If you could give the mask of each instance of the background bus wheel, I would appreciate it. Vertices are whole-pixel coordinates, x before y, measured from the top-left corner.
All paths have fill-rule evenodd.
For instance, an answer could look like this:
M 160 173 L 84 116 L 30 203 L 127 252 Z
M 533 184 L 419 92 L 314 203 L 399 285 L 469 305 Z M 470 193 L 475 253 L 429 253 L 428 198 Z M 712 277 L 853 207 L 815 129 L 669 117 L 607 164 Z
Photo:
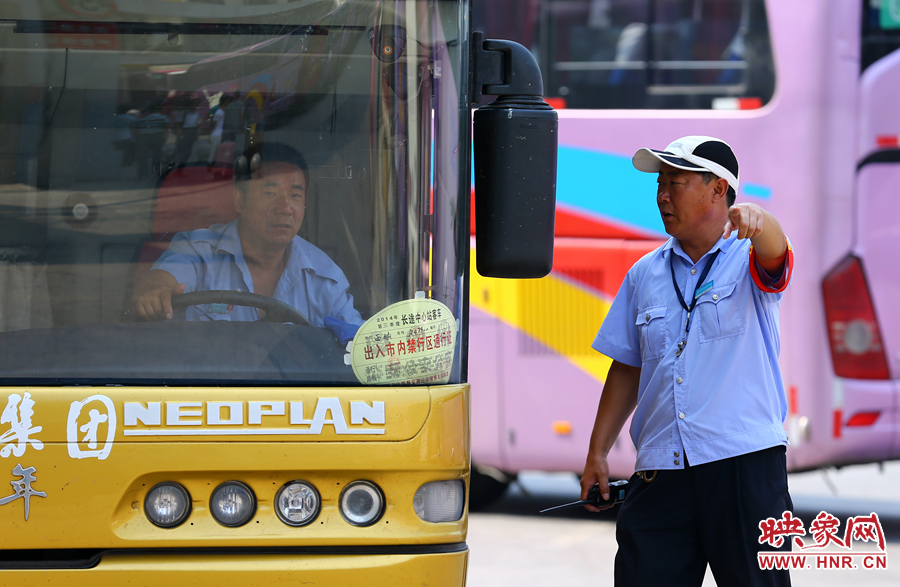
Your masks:
M 511 482 L 515 480 L 515 475 L 509 475 L 495 468 L 488 466 L 473 464 L 471 470 L 469 496 L 469 511 L 477 511 L 498 499 L 503 495 Z

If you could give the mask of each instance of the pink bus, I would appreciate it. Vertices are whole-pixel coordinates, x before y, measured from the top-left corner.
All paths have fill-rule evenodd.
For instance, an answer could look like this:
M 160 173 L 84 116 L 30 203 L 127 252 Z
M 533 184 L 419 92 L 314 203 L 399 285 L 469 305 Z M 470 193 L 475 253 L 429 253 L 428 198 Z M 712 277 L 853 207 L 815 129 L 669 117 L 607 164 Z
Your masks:
M 787 461 L 791 471 L 900 459 L 900 271 L 896 250 L 900 242 L 900 49 L 900 1 L 888 0 L 533 0 L 483 3 L 474 14 L 475 30 L 484 30 L 486 37 L 515 38 L 539 57 L 548 98 L 560 111 L 558 198 L 554 271 L 546 279 L 509 282 L 472 276 L 469 379 L 472 383 L 473 501 L 490 499 L 522 469 L 581 472 L 609 360 L 589 347 L 629 266 L 667 238 L 655 204 L 655 176 L 633 170 L 630 157 L 640 146 L 662 148 L 676 137 L 695 134 L 722 137 L 733 146 L 741 163 L 740 201 L 755 202 L 777 214 L 792 241 L 798 264 L 781 310 L 781 361 L 789 408 L 785 424 L 791 442 Z M 611 475 L 626 478 L 633 472 L 635 452 L 626 428 L 610 455 Z

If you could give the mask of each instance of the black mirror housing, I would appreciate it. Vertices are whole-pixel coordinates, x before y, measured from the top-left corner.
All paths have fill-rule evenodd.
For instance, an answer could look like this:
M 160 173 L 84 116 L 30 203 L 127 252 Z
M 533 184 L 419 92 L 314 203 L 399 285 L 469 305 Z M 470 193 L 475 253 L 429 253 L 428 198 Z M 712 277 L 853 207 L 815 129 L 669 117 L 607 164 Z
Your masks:
M 475 33 L 475 98 L 479 100 L 482 93 L 499 93 L 498 99 L 474 112 L 473 139 L 475 188 L 476 260 L 478 272 L 485 277 L 536 278 L 546 276 L 552 270 L 555 220 L 558 131 L 558 115 L 542 98 L 542 79 L 533 55 L 521 45 L 508 41 L 481 41 L 480 33 Z M 487 76 L 478 79 L 479 64 Z

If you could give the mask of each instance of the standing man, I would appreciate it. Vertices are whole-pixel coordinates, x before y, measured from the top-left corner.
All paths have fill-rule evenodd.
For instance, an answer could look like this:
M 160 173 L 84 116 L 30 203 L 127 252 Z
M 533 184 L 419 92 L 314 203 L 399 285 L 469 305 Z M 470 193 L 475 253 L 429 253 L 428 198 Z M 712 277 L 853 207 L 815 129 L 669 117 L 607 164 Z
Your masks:
M 138 177 L 142 178 L 151 173 L 157 176 L 161 175 L 161 150 L 167 139 L 167 126 L 170 118 L 160 112 L 164 101 L 161 97 L 157 97 L 147 106 L 143 113 L 134 124 L 135 144 Z
M 232 142 L 237 141 L 238 136 L 242 131 L 244 124 L 244 105 L 239 94 L 235 93 L 230 95 L 227 99 L 227 103 L 222 108 L 224 113 L 223 126 L 222 142 Z M 239 149 L 238 153 L 243 152 Z
M 771 547 L 759 544 L 759 522 L 793 508 L 787 485 L 785 450 L 788 442 L 783 426 L 787 406 L 779 364 L 779 307 L 793 267 L 792 251 L 776 217 L 752 203 L 734 204 L 739 175 L 738 162 L 729 144 L 711 137 L 689 136 L 674 141 L 663 151 L 640 149 L 632 159 L 637 170 L 658 174 L 657 205 L 670 240 L 641 259 L 630 269 L 591 347 L 613 359 L 601 397 L 582 482 L 582 498 L 594 483 L 608 499 L 608 452 L 631 414 L 631 436 L 637 450 L 636 471 L 618 516 L 615 582 L 618 587 L 644 585 L 701 586 L 708 563 L 719 586 L 790 585 L 788 571 L 759 570 L 757 552 Z M 791 549 L 787 539 L 781 549 Z
M 223 138 L 223 133 L 225 113 L 225 108 L 228 104 L 229 96 L 223 93 L 218 103 L 212 116 L 213 129 L 210 134 L 209 145 L 208 163 L 211 167 L 216 161 L 216 151 Z

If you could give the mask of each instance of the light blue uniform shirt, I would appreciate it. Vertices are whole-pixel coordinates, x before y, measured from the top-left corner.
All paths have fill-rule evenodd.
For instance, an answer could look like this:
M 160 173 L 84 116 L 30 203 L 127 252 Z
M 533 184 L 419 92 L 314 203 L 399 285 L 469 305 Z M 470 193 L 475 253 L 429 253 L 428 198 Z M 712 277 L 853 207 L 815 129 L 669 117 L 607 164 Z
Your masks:
M 641 258 L 629 271 L 591 347 L 617 361 L 641 369 L 637 405 L 632 417 L 630 432 L 637 451 L 635 471 L 684 468 L 684 454 L 693 466 L 789 443 L 783 427 L 787 406 L 778 359 L 780 348 L 779 310 L 784 290 L 790 279 L 793 258 L 790 250 L 784 274 L 775 284 L 751 257 L 751 242 L 733 237 L 720 241 L 695 264 L 684 252 L 675 238 Z M 699 297 L 693 312 L 686 347 L 679 358 L 675 354 L 684 336 L 687 313 L 681 305 L 674 290 L 668 256 L 674 255 L 675 279 L 689 308 L 696 288 L 711 281 L 713 286 Z M 721 250 L 703 284 L 696 283 L 708 259 L 717 249 Z
M 168 271 L 180 283 L 185 283 L 185 294 L 196 291 L 223 290 L 253 292 L 252 277 L 243 255 L 238 229 L 238 219 L 227 224 L 216 224 L 207 229 L 176 233 L 169 246 L 152 268 Z M 353 305 L 353 296 L 348 293 L 349 283 L 341 270 L 326 254 L 296 235 L 288 246 L 288 259 L 286 267 L 276 286 L 273 297 L 297 309 L 307 317 L 311 325 L 322 327 L 324 318 L 329 316 L 354 324 L 362 324 L 363 320 Z M 207 304 L 187 307 L 185 320 L 220 320 L 253 321 L 260 320 L 257 308 L 241 306 L 225 307 Z

